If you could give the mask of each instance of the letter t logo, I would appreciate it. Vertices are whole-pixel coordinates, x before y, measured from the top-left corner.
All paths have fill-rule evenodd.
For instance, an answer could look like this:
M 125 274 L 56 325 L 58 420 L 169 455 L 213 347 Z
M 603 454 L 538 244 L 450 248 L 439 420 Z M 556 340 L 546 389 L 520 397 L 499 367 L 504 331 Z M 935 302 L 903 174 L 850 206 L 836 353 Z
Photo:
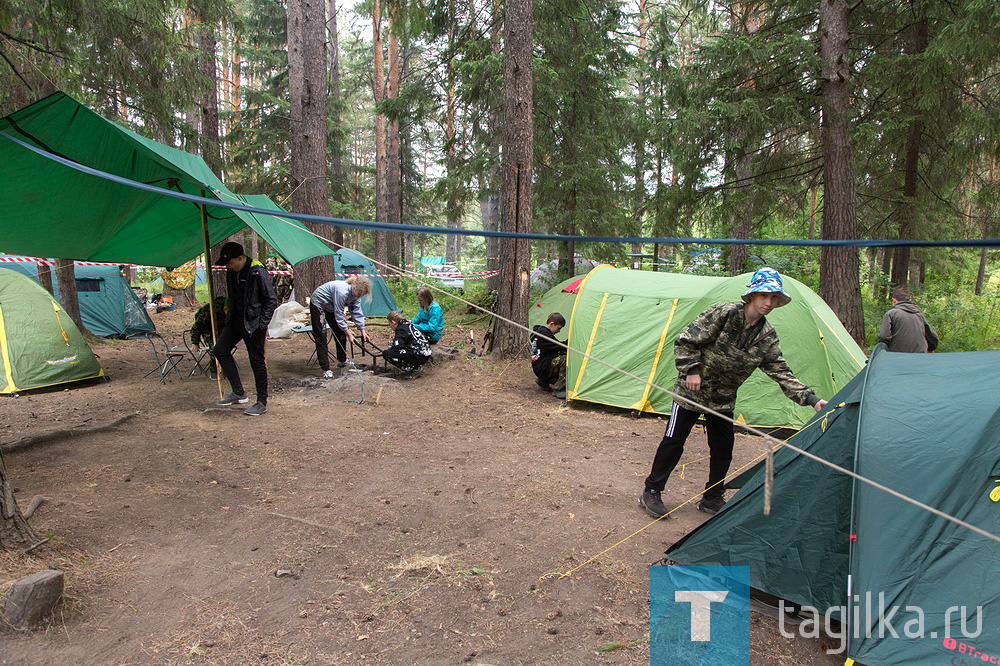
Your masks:
M 697 641 L 702 642 L 711 640 L 711 612 L 710 608 L 712 602 L 723 602 L 728 595 L 728 591 L 716 591 L 675 591 L 675 602 L 691 603 L 691 641 Z M 719 597 L 715 599 L 710 599 L 707 594 Z

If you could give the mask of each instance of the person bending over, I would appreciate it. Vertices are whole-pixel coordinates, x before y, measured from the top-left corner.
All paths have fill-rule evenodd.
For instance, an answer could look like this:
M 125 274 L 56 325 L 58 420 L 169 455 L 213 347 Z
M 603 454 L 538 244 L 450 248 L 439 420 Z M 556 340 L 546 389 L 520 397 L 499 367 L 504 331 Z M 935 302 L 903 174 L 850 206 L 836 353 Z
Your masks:
M 418 376 L 422 371 L 422 366 L 431 358 L 432 352 L 429 344 L 423 333 L 418 329 L 399 312 L 394 310 L 387 315 L 388 322 L 394 333 L 394 337 L 389 346 L 382 354 L 386 361 L 404 372 L 402 379 L 412 379 Z
M 330 369 L 328 345 L 323 322 L 324 316 L 332 331 L 334 340 L 338 367 L 344 367 L 347 360 L 347 343 L 354 343 L 355 337 L 348 327 L 345 310 L 350 309 L 353 322 L 364 340 L 369 340 L 365 327 L 365 319 L 360 300 L 371 293 L 371 286 L 368 278 L 360 275 L 355 275 L 343 280 L 333 280 L 319 286 L 313 292 L 310 301 L 311 326 L 318 362 L 325 378 L 332 378 L 333 374 Z
M 536 325 L 533 329 L 530 339 L 532 345 L 531 356 L 531 365 L 536 378 L 536 382 L 542 389 L 547 391 L 551 390 L 554 397 L 564 399 L 566 395 L 566 370 L 567 350 L 562 346 L 556 343 L 556 336 L 565 325 L 565 319 L 559 312 L 549 314 L 545 325 Z
M 430 344 L 436 344 L 440 339 L 444 328 L 442 308 L 435 300 L 430 289 L 422 285 L 416 292 L 419 308 L 418 312 L 411 322 L 416 329 L 422 332 Z
M 683 404 L 675 400 L 666 431 L 658 447 L 639 503 L 649 515 L 659 518 L 668 513 L 660 497 L 669 477 L 681 458 L 686 440 L 704 406 L 732 418 L 738 389 L 758 367 L 779 385 L 786 396 L 801 405 L 811 405 L 819 412 L 827 403 L 795 377 L 782 356 L 778 336 L 766 317 L 774 308 L 786 305 L 792 299 L 784 292 L 780 275 L 772 268 L 762 268 L 755 272 L 748 289 L 742 296 L 742 303 L 726 303 L 713 306 L 704 311 L 681 332 L 675 343 L 675 360 L 678 376 L 674 391 L 681 397 Z M 734 433 L 732 422 L 706 413 L 705 420 L 710 454 L 709 479 L 698 509 L 710 514 L 716 514 L 725 505 L 723 484 L 732 460 Z

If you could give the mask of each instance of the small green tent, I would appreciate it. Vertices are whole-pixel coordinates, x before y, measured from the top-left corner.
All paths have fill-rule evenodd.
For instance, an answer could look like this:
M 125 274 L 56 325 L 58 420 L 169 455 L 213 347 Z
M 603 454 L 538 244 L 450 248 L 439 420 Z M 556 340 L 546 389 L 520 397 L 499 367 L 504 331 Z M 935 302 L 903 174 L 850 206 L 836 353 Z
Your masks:
M 567 316 L 570 346 L 672 391 L 677 378 L 672 345 L 680 331 L 710 305 L 738 301 L 750 281 L 751 273 L 729 278 L 619 269 L 604 265 L 593 269 L 580 284 L 572 313 L 562 312 Z M 779 335 L 784 358 L 800 380 L 815 390 L 821 398 L 828 399 L 853 378 L 865 363 L 865 355 L 824 301 L 804 284 L 786 276 L 783 284 L 793 301 L 767 315 Z M 662 414 L 670 413 L 673 398 L 601 364 L 590 362 L 581 353 L 568 353 L 567 398 Z M 798 429 L 814 412 L 812 408 L 800 406 L 785 398 L 777 384 L 757 369 L 739 391 L 736 406 L 737 418 L 751 426 Z
M 47 291 L 28 277 L 14 271 L 0 269 L 0 394 L 8 394 L 103 376 L 103 372 L 76 325 Z
M 362 299 L 362 309 L 367 316 L 384 317 L 391 311 L 399 308 L 396 301 L 377 267 L 365 256 L 351 249 L 344 248 L 337 251 L 334 256 L 335 271 L 338 275 L 337 279 L 342 279 L 346 276 L 356 274 L 365 275 L 371 281 L 371 299 Z
M 88 266 L 76 264 L 74 268 L 81 318 L 86 329 L 95 335 L 110 337 L 126 337 L 144 332 L 156 330 L 144 307 L 115 266 Z M 16 271 L 37 280 L 38 265 L 34 262 L 4 262 L 0 267 Z M 53 287 L 57 300 L 60 295 L 60 276 L 53 271 Z M 9 255 L 0 255 L 1 259 Z
M 762 465 L 721 512 L 666 551 L 666 557 L 684 565 L 748 567 L 748 584 L 781 598 L 819 610 L 848 609 L 837 620 L 847 619 L 848 657 L 867 665 L 960 663 L 951 657 L 982 663 L 1000 656 L 1000 546 L 992 540 L 785 448 L 776 451 L 770 516 L 763 516 L 765 473 Z M 913 355 L 888 352 L 880 344 L 868 364 L 790 443 L 992 534 L 1000 534 L 1000 378 L 1000 351 Z M 945 613 L 951 607 L 964 607 L 970 632 L 980 623 L 982 634 L 964 641 L 985 656 L 970 660 L 955 643 L 963 641 L 960 612 Z M 886 607 L 899 609 L 891 623 L 898 637 L 880 629 L 867 600 L 877 607 L 882 592 Z M 921 618 L 924 638 L 908 638 L 903 627 Z

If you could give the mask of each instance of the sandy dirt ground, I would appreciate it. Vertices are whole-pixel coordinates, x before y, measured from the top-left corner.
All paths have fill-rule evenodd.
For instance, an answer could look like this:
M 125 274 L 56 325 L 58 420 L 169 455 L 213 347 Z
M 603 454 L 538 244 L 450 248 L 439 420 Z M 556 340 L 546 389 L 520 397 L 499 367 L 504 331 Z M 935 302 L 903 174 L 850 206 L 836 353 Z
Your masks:
M 26 634 L 0 628 L 1 664 L 355 664 L 644 664 L 649 662 L 648 568 L 668 546 L 707 518 L 690 503 L 669 520 L 653 524 L 635 503 L 665 421 L 563 403 L 537 388 L 527 363 L 471 358 L 464 352 L 409 381 L 353 373 L 321 382 L 317 366 L 307 364 L 312 342 L 301 337 L 267 342 L 272 391 L 267 415 L 247 418 L 240 409 L 215 407 L 219 389 L 207 378 L 141 378 L 153 361 L 146 341 L 108 341 L 93 345 L 110 380 L 67 390 L 0 399 L 0 443 L 61 429 L 92 428 L 135 414 L 114 430 L 58 439 L 4 456 L 22 506 L 37 494 L 45 498 L 31 523 L 55 550 L 0 558 L 0 591 L 14 579 L 52 565 L 66 571 L 66 601 L 46 625 Z M 834 664 L 819 641 L 783 638 L 775 621 L 762 616 L 755 638 L 746 647 L 746 664 Z M 707 475 L 707 446 L 699 427 L 688 445 L 684 478 L 673 478 L 664 499 L 670 507 L 696 496 Z M 193 309 L 153 315 L 160 332 L 174 344 L 191 321 Z M 764 451 L 757 439 L 737 437 L 736 466 Z M 453 326 L 441 344 L 461 346 L 468 333 Z M 247 387 L 253 386 L 245 351 L 236 351 Z M 389 329 L 371 328 L 385 344 Z

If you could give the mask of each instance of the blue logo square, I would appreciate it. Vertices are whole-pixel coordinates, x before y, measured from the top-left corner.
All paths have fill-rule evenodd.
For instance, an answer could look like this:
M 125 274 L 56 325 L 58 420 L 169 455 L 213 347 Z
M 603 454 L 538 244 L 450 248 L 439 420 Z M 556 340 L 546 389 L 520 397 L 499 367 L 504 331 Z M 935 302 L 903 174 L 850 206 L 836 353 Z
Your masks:
M 650 666 L 705 666 L 723 663 L 739 663 L 745 660 L 745 648 L 752 634 L 750 586 L 745 582 L 748 578 L 748 567 L 650 566 Z

